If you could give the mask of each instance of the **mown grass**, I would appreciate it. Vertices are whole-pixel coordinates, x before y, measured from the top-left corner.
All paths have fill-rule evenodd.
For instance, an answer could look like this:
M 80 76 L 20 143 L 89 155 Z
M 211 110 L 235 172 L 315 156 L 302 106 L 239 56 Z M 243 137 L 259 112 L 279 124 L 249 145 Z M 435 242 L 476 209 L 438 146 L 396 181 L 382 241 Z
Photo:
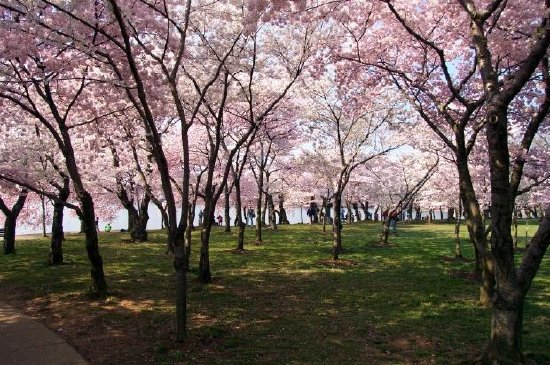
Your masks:
M 378 247 L 376 239 L 380 226 L 374 222 L 344 226 L 344 251 L 341 257 L 346 265 L 330 265 L 331 234 L 322 232 L 321 226 L 300 225 L 282 226 L 276 231 L 265 231 L 263 245 L 255 246 L 252 229 L 247 230 L 247 253 L 235 253 L 236 233 L 226 234 L 215 228 L 211 245 L 211 264 L 214 279 L 212 285 L 200 285 L 195 278 L 198 261 L 198 231 L 195 237 L 189 277 L 189 339 L 183 344 L 174 343 L 173 272 L 170 255 L 166 254 L 165 240 L 163 232 L 151 232 L 151 243 L 129 244 L 122 233 L 100 233 L 100 244 L 111 295 L 101 301 L 83 295 L 89 281 L 89 273 L 81 235 L 68 235 L 65 245 L 65 265 L 54 267 L 45 266 L 49 243 L 42 239 L 17 242 L 17 255 L 0 257 L 0 287 L 2 297 L 32 314 L 37 302 L 45 301 L 41 309 L 49 314 L 39 318 L 61 317 L 65 321 L 44 320 L 52 327 L 72 324 L 76 329 L 63 334 L 93 363 L 133 363 L 137 361 L 162 364 L 347 364 L 430 363 L 445 364 L 466 360 L 481 349 L 489 334 L 490 312 L 476 306 L 479 285 L 468 277 L 473 267 L 471 246 L 463 233 L 463 261 L 454 261 L 454 226 L 446 224 L 399 224 L 399 237 L 391 237 L 389 247 Z M 550 363 L 547 335 L 550 331 L 550 267 L 546 257 L 532 287 L 525 308 L 524 351 L 533 363 Z M 109 356 L 90 350 L 99 339 L 98 328 L 105 330 L 111 345 L 118 350 Z M 531 236 L 535 225 L 529 227 Z

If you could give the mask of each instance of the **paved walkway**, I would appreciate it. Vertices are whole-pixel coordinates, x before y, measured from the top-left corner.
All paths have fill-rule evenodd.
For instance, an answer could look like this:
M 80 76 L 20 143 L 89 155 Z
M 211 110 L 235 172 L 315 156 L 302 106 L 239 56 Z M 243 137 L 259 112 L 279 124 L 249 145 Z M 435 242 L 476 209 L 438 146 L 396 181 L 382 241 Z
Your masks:
M 88 364 L 81 356 L 60 337 L 55 333 L 29 317 L 20 313 L 0 300 L 0 364 L 5 365 L 84 365 Z

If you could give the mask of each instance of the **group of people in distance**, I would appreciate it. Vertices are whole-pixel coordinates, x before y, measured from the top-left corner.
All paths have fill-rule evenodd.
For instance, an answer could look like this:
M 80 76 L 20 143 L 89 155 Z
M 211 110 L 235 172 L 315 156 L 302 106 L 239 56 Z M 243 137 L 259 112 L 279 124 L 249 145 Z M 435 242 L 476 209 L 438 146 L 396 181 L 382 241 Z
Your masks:
M 254 225 L 254 220 L 256 216 L 255 210 L 253 208 L 249 208 L 245 207 L 243 210 L 246 225 Z M 218 214 L 215 219 L 212 223 L 220 226 L 223 225 L 223 216 L 220 214 Z M 200 210 L 198 215 L 199 219 L 199 226 L 203 225 L 204 214 L 203 210 Z M 235 225 L 239 224 L 238 223 L 236 218 L 235 221 Z
M 390 212 L 387 208 L 382 214 L 382 224 L 387 218 L 388 220 L 390 234 L 397 236 L 397 230 L 398 213 L 395 209 Z M 319 220 L 319 210 L 317 205 L 315 202 L 311 202 L 309 208 L 306 213 L 310 220 L 309 224 L 317 223 Z M 254 219 L 257 217 L 254 209 L 250 207 L 245 207 L 243 211 L 246 225 L 254 226 Z M 212 223 L 219 226 L 223 225 L 223 216 L 219 213 Z M 204 214 L 203 210 L 200 210 L 198 215 L 199 219 L 199 226 L 203 225 Z M 112 229 L 110 223 L 107 223 L 104 230 L 106 232 L 110 232 Z M 99 219 L 96 219 L 96 228 L 98 232 L 100 231 L 99 226 Z M 235 219 L 235 225 L 238 225 L 237 219 Z M 345 221 L 345 216 L 341 218 Z

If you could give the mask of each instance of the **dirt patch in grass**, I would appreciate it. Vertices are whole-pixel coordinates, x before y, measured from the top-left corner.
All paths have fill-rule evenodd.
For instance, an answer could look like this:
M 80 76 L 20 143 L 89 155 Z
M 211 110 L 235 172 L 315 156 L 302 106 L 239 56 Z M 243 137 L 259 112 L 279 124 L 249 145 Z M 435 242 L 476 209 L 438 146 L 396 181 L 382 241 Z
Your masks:
M 473 262 L 473 259 L 470 259 L 463 256 L 441 256 L 441 260 L 445 262 L 452 263 L 471 262 Z
M 457 278 L 473 282 L 477 282 L 479 280 L 478 279 L 475 273 L 471 271 L 455 270 L 451 270 L 450 273 L 451 276 Z
M 326 260 L 319 260 L 315 262 L 316 265 L 334 268 L 344 268 L 355 267 L 359 265 L 359 262 L 354 260 L 350 260 L 340 259 L 338 260 L 328 259 Z
M 226 252 L 239 255 L 246 254 L 251 254 L 252 252 L 248 250 L 244 249 L 237 249 L 239 248 L 235 249 L 227 250 Z
M 368 248 L 395 248 L 399 247 L 399 245 L 395 243 L 388 242 L 386 243 L 382 243 L 378 241 L 375 241 L 368 244 L 367 245 Z

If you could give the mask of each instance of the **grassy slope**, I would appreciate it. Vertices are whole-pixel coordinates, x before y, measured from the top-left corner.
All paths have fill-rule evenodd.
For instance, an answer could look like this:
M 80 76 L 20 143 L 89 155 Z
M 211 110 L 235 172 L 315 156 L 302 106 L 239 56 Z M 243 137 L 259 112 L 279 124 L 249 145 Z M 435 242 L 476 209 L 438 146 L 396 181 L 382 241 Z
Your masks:
M 0 257 L 0 297 L 58 330 L 93 363 L 127 363 L 260 364 L 446 363 L 464 360 L 480 348 L 489 334 L 489 312 L 476 307 L 478 285 L 467 278 L 473 262 L 456 262 L 449 259 L 454 251 L 453 226 L 444 224 L 420 225 L 399 224 L 400 237 L 392 237 L 390 247 L 380 248 L 375 245 L 379 224 L 361 224 L 344 227 L 344 252 L 341 257 L 349 264 L 338 266 L 326 265 L 330 255 L 331 235 L 323 233 L 320 226 L 298 225 L 282 227 L 276 232 L 266 231 L 262 246 L 248 245 L 246 254 L 233 253 L 237 237 L 216 229 L 212 238 L 211 255 L 214 283 L 205 287 L 196 282 L 197 254 L 192 255 L 189 297 L 189 340 L 184 344 L 173 344 L 173 290 L 171 258 L 166 252 L 162 233 L 152 233 L 152 242 L 144 244 L 122 243 L 123 233 L 102 233 L 100 246 L 112 295 L 104 300 L 89 299 L 83 293 L 90 279 L 81 235 L 68 236 L 65 246 L 66 265 L 59 267 L 45 266 L 49 242 L 40 239 L 18 242 L 18 255 Z M 531 290 L 525 309 L 524 348 L 530 359 L 542 363 L 550 361 L 546 335 L 550 332 L 550 259 L 545 259 Z M 474 256 L 469 243 L 464 239 L 463 252 L 468 259 Z M 247 242 L 253 242 L 252 230 L 247 230 Z M 113 351 L 98 351 L 105 346 Z M 195 242 L 194 253 L 199 251 Z

